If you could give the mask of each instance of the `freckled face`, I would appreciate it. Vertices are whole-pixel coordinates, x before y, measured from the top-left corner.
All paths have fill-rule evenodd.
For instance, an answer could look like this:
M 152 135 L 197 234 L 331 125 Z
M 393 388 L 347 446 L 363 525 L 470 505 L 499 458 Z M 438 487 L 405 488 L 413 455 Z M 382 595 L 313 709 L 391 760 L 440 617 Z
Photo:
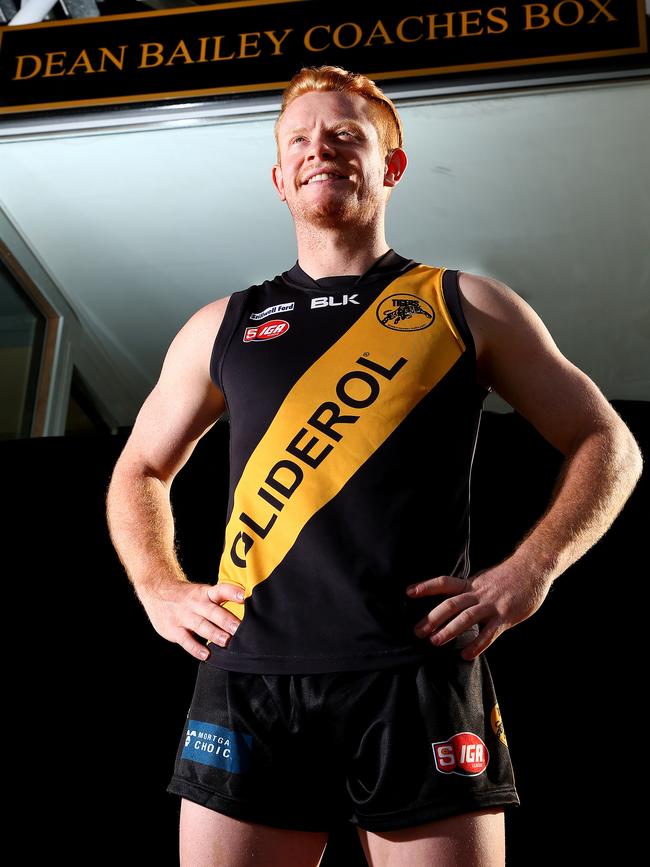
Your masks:
M 278 132 L 281 164 L 273 166 L 273 181 L 280 198 L 286 202 L 296 223 L 303 221 L 323 227 L 348 223 L 367 224 L 386 203 L 386 191 L 384 186 L 385 160 L 380 149 L 377 131 L 372 121 L 368 101 L 359 95 L 334 92 L 310 92 L 294 100 L 283 115 Z

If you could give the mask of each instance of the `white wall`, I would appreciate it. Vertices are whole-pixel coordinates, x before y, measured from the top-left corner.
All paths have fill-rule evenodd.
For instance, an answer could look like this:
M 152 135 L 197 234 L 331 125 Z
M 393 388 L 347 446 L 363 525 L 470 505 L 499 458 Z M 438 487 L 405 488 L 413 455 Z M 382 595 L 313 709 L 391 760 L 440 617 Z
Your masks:
M 522 295 L 543 318 L 562 351 L 594 379 L 609 398 L 650 399 L 650 83 L 643 81 L 592 85 L 455 101 L 451 99 L 401 107 L 410 164 L 401 186 L 391 197 L 387 222 L 389 243 L 399 252 L 425 262 L 498 277 Z M 271 186 L 270 170 L 275 154 L 271 120 L 250 121 L 4 143 L 0 145 L 0 205 L 112 361 L 101 375 L 99 367 L 87 373 L 97 394 L 115 389 L 115 369 L 131 389 L 119 409 L 119 424 L 130 424 L 157 377 L 169 341 L 191 313 L 208 301 L 287 269 L 297 258 L 290 217 Z M 502 401 L 489 397 L 487 408 L 508 409 Z

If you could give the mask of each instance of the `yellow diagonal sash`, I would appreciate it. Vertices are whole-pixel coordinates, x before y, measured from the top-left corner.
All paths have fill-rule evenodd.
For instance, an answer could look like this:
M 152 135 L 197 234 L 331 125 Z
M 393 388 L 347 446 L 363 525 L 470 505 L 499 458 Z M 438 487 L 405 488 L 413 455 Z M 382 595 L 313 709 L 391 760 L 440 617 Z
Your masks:
M 249 597 L 254 587 L 265 580 L 284 558 L 309 520 L 344 487 L 355 472 L 369 459 L 421 399 L 442 379 L 466 349 L 446 307 L 442 292 L 442 268 L 419 265 L 389 284 L 351 327 L 305 371 L 286 396 L 271 423 L 246 464 L 236 488 L 219 569 L 219 581 L 238 584 Z M 388 310 L 397 294 L 421 300 L 421 308 L 433 311 L 433 316 L 404 320 L 403 326 L 382 324 L 383 311 Z M 356 421 L 333 425 L 331 436 L 309 424 L 310 417 L 325 401 L 339 405 L 341 417 L 357 417 Z M 244 617 L 245 603 L 225 602 L 224 607 L 240 618 Z M 275 469 L 276 488 L 268 485 L 269 472 L 282 460 L 290 463 Z M 291 441 L 303 453 L 304 461 L 286 450 Z M 296 484 L 297 475 L 291 464 L 298 466 L 303 478 Z M 429 323 L 409 330 L 410 321 Z

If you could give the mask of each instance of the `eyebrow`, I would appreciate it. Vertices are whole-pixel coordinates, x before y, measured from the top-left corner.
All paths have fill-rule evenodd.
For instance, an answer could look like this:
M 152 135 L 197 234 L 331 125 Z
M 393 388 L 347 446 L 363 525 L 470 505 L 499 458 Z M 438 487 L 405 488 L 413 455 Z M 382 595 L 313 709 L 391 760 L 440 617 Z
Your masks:
M 346 126 L 351 127 L 360 134 L 365 135 L 365 132 L 358 122 L 352 119 L 344 118 L 331 125 L 333 128 L 337 128 L 341 126 Z M 309 130 L 305 127 L 298 127 L 287 131 L 286 135 L 291 136 L 298 133 L 309 132 Z

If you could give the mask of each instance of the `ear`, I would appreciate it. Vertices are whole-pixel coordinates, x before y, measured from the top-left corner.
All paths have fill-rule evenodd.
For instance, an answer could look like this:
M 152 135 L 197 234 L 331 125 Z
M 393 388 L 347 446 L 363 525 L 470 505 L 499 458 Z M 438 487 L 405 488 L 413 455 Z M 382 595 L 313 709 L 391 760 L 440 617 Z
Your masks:
M 284 184 L 282 170 L 280 164 L 275 164 L 272 168 L 272 176 L 273 184 L 281 200 L 285 202 L 286 198 L 284 191 Z
M 384 180 L 384 186 L 392 187 L 396 186 L 405 171 L 407 164 L 407 159 L 405 151 L 399 147 L 394 149 L 387 155 L 386 160 Z

